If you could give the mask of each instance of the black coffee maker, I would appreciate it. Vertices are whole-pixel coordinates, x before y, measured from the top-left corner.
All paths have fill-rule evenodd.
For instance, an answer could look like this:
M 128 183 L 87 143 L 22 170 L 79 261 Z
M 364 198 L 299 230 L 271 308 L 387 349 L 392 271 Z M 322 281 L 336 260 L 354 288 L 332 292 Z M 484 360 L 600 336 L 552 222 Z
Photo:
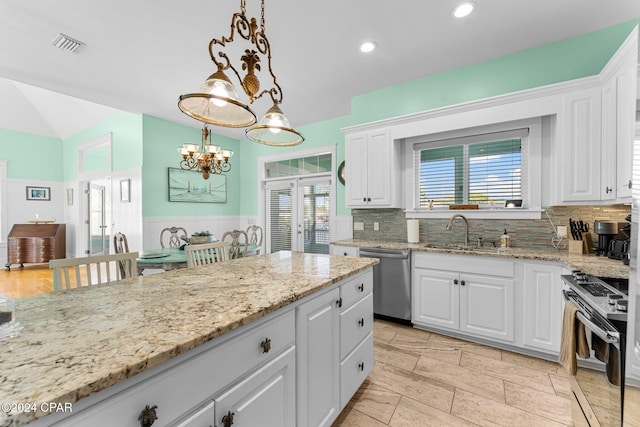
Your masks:
M 613 221 L 595 220 L 594 225 L 594 232 L 598 234 L 598 245 L 596 249 L 596 254 L 599 256 L 608 256 L 610 249 L 610 243 L 613 238 L 618 234 L 618 222 Z

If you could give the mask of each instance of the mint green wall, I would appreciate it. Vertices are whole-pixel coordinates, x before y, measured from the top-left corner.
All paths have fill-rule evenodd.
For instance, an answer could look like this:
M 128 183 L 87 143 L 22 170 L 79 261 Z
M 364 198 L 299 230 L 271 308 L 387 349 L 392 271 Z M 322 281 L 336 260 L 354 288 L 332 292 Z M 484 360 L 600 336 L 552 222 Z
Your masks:
M 78 145 L 102 136 L 112 132 L 112 148 L 113 170 L 123 170 L 142 166 L 142 116 L 126 112 L 119 112 L 113 116 L 94 125 L 64 140 L 63 152 L 64 160 L 64 181 L 76 179 L 78 171 L 77 164 L 78 160 Z
M 0 129 L 0 160 L 7 160 L 7 173 L 9 178 L 22 179 L 30 179 L 48 181 L 63 181 L 62 163 L 63 165 L 62 141 L 58 139 L 15 131 Z
M 142 177 L 143 217 L 167 216 L 239 215 L 240 199 L 246 197 L 245 188 L 241 186 L 241 172 L 244 159 L 241 150 L 241 145 L 237 140 L 213 134 L 213 143 L 227 149 L 234 151 L 234 155 L 231 159 L 232 169 L 227 175 L 227 203 L 196 203 L 168 202 L 168 167 L 178 168 L 181 157 L 176 148 L 185 143 L 201 144 L 201 129 L 182 125 L 145 115 L 142 120 L 143 138 L 143 166 Z M 215 126 L 211 129 L 215 133 Z
M 372 92 L 353 98 L 351 115 L 310 125 L 295 127 L 307 138 L 303 144 L 292 149 L 304 149 L 314 146 L 338 143 L 338 165 L 344 158 L 344 137 L 340 128 L 456 104 L 597 74 L 611 57 L 636 25 L 640 23 L 639 19 L 595 32 L 519 52 L 506 56 Z M 282 148 L 267 147 L 247 141 L 243 142 L 241 182 L 244 196 L 240 206 L 240 215 L 258 215 L 257 157 L 283 151 Z M 344 187 L 338 183 L 337 206 L 337 215 L 347 215 L 351 212 L 344 207 Z M 282 108 L 286 115 L 286 104 Z

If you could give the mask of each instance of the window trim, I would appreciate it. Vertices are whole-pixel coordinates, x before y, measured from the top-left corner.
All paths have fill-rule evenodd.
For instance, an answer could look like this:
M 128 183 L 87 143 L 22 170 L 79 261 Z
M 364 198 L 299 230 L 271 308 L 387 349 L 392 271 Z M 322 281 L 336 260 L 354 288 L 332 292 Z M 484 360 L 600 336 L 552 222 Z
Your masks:
M 8 172 L 8 162 L 5 160 L 0 160 L 0 242 L 3 246 L 0 247 L 6 247 L 8 231 Z
M 407 202 L 407 208 L 404 215 L 408 218 L 449 218 L 453 212 L 446 207 L 439 207 L 432 210 L 417 208 L 417 183 L 414 158 L 414 152 L 417 145 L 435 143 L 442 140 L 473 137 L 475 135 L 508 131 L 525 128 L 529 129 L 528 143 L 526 145 L 527 152 L 523 154 L 527 159 L 527 176 L 522 178 L 524 182 L 523 193 L 528 194 L 528 207 L 523 209 L 509 209 L 503 208 L 491 209 L 465 210 L 463 214 L 469 218 L 500 219 L 540 219 L 542 210 L 541 206 L 542 166 L 542 117 L 533 118 L 443 132 L 408 138 L 404 141 L 408 146 L 405 152 L 405 179 L 406 185 L 405 195 Z

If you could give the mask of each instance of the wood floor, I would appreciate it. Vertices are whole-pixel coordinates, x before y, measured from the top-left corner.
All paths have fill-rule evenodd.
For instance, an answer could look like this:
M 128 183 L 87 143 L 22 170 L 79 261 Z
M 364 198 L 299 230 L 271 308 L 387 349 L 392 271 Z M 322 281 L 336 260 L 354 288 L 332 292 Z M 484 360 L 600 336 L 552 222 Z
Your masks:
M 404 426 L 410 427 L 425 426 L 554 426 L 571 425 L 568 376 L 562 367 L 558 364 L 383 321 L 376 320 L 374 328 L 375 355 L 376 363 L 371 374 L 333 426 L 349 427 Z M 0 293 L 16 298 L 53 291 L 52 275 L 47 264 L 27 266 L 0 272 Z

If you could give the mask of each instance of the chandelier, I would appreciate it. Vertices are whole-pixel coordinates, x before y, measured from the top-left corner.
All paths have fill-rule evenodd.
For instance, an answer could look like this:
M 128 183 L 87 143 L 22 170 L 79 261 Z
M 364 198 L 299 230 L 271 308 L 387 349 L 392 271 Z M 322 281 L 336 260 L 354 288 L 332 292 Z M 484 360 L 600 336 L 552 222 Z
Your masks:
M 251 126 L 245 130 L 246 137 L 258 143 L 275 146 L 293 146 L 303 142 L 304 138 L 300 133 L 293 129 L 279 107 L 283 99 L 282 90 L 272 69 L 270 43 L 265 33 L 264 0 L 261 0 L 261 14 L 259 27 L 256 18 L 248 19 L 246 15 L 246 0 L 240 0 L 240 11 L 232 15 L 230 36 L 210 40 L 209 45 L 209 55 L 218 70 L 208 77 L 199 92 L 179 96 L 178 106 L 182 112 L 199 121 L 217 126 L 237 128 Z M 239 99 L 239 95 L 231 81 L 225 73 L 228 69 L 234 73 L 250 104 L 264 95 L 269 95 L 273 105 L 258 123 L 255 113 Z M 240 69 L 247 74 L 241 77 L 237 66 L 233 65 L 229 57 L 222 49 L 233 43 L 236 34 L 251 44 L 240 58 Z M 260 90 L 260 81 L 256 73 L 262 69 L 266 59 L 267 68 L 272 80 L 271 87 Z
M 222 149 L 218 146 L 212 144 L 211 137 L 211 133 L 205 124 L 202 133 L 202 142 L 200 148 L 195 144 L 185 144 L 177 149 L 184 159 L 180 163 L 181 169 L 188 170 L 195 170 L 201 174 L 205 180 L 209 178 L 211 174 L 221 174 L 231 171 L 231 165 L 228 159 L 233 155 L 233 151 Z

